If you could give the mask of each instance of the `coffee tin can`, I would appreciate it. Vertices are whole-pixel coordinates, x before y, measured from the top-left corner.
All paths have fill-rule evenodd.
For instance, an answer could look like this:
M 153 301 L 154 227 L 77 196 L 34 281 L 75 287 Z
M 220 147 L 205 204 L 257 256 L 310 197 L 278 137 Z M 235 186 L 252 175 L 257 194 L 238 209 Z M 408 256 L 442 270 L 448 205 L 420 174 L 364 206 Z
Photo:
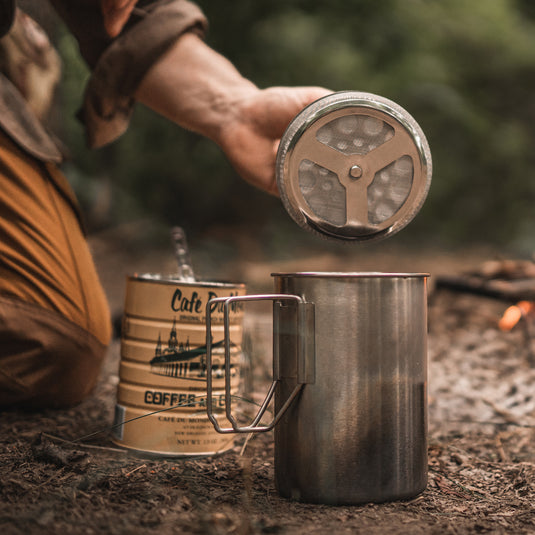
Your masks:
M 225 401 L 224 310 L 216 303 L 211 312 L 213 352 L 211 370 L 206 367 L 206 304 L 212 298 L 246 295 L 246 286 L 240 283 L 214 282 L 189 282 L 153 274 L 133 275 L 127 278 L 121 342 L 121 354 L 114 422 L 113 441 L 123 447 L 158 456 L 191 456 L 212 455 L 224 452 L 233 447 L 235 441 L 231 436 L 218 434 L 206 416 L 206 374 L 211 373 L 213 386 L 212 403 L 224 413 Z M 230 374 L 231 396 L 237 396 L 241 381 L 240 364 L 242 360 L 243 308 L 239 302 L 230 310 L 229 325 L 231 351 Z

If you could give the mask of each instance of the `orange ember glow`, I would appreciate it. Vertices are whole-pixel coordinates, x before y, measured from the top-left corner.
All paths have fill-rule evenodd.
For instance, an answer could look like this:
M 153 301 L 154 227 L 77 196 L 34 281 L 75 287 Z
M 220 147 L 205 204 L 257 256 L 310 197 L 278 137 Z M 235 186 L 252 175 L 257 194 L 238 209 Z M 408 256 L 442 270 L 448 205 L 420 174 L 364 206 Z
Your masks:
M 525 301 L 520 301 L 515 305 L 509 306 L 498 323 L 499 328 L 503 331 L 511 331 L 520 320 L 523 317 L 525 317 L 531 314 L 535 314 L 535 302 Z

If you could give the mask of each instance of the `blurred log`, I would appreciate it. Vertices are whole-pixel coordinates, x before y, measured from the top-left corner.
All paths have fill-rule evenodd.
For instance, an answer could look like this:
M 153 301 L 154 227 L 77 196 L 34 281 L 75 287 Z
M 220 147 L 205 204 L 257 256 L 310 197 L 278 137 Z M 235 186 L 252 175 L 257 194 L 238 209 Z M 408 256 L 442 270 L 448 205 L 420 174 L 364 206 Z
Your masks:
M 490 260 L 483 263 L 476 271 L 468 273 L 466 274 L 485 278 L 486 279 L 503 279 L 507 280 L 516 279 L 528 279 L 535 278 L 535 261 L 523 260 L 501 259 L 503 260 Z
M 470 293 L 513 302 L 524 300 L 529 301 L 535 300 L 535 278 L 507 280 L 501 279 L 489 279 L 474 275 L 455 275 L 451 276 L 439 276 L 435 278 L 435 289 L 443 288 L 453 291 Z

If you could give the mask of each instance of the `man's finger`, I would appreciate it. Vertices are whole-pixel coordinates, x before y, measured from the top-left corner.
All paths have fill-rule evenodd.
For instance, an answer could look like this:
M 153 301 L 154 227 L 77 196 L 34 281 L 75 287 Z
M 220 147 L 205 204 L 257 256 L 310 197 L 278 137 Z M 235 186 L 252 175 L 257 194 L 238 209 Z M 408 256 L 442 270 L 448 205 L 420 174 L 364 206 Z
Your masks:
M 101 0 L 101 7 L 104 19 L 105 29 L 110 37 L 116 37 L 121 32 L 129 17 L 137 1 L 138 0 Z

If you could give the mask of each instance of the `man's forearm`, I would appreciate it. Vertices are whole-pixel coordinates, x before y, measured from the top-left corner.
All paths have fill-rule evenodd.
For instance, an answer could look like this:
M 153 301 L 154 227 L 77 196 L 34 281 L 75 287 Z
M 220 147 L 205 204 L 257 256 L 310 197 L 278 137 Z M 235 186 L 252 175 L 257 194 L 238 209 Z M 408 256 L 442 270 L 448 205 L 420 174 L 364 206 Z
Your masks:
M 242 177 L 263 190 L 276 194 L 275 165 L 276 152 L 282 135 L 289 122 L 305 106 L 328 92 L 325 88 L 311 87 L 271 87 L 261 90 L 242 76 L 228 60 L 213 50 L 194 34 L 184 34 L 158 62 L 148 71 L 135 95 L 138 100 L 179 125 L 201 134 L 215 141 L 223 150 L 231 163 Z
M 255 85 L 240 74 L 231 62 L 205 44 L 196 34 L 185 34 L 177 42 L 147 73 L 136 93 L 136 99 L 150 108 L 185 128 L 201 134 L 217 142 L 221 136 L 221 128 L 233 118 L 235 105 L 245 98 L 258 91 Z

